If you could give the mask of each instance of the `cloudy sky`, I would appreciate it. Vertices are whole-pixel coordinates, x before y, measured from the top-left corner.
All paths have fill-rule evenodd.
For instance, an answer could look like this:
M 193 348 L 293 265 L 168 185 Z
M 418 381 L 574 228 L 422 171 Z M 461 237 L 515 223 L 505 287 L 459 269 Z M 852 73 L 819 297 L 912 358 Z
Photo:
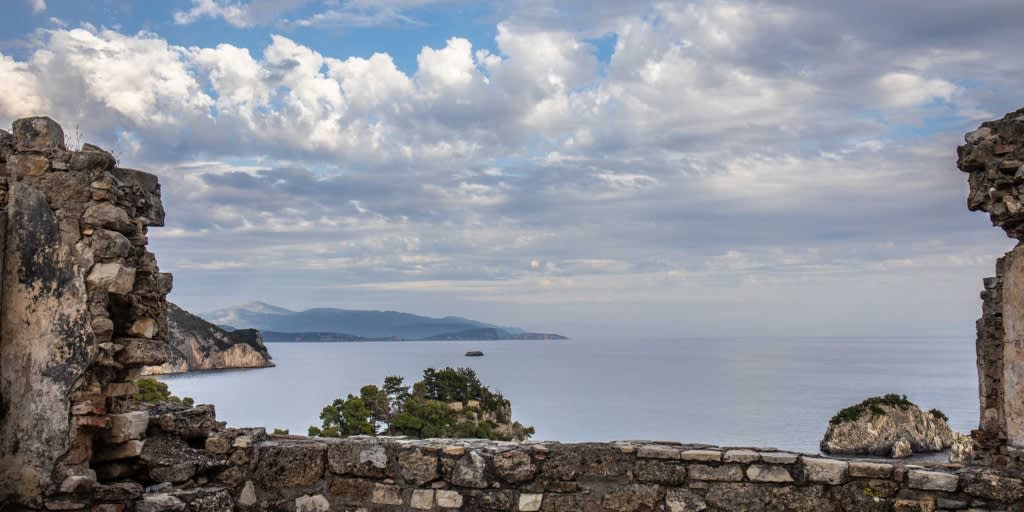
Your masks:
M 422 0 L 217 0 L 146 1 L 10 0 L 0 21 L 0 123 L 46 113 L 63 124 L 72 143 L 92 142 L 115 151 L 121 163 L 161 175 L 168 225 L 150 234 L 162 268 L 176 274 L 172 299 L 197 312 L 258 299 L 290 308 L 329 306 L 449 314 L 573 335 L 972 335 L 981 281 L 1012 242 L 965 206 L 966 178 L 955 169 L 955 149 L 965 131 L 1024 104 L 1020 0 L 623 2 L 618 0 L 470 2 Z

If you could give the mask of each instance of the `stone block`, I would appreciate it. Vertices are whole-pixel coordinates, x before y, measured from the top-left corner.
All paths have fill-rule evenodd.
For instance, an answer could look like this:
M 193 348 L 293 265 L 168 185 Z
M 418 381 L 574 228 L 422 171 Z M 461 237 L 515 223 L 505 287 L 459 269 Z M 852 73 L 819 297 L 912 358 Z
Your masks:
M 103 435 L 104 440 L 111 443 L 120 443 L 132 440 L 140 439 L 145 435 L 149 422 L 149 414 L 144 411 L 136 411 L 127 413 L 107 415 L 110 419 L 110 430 Z
M 775 464 L 791 464 L 796 463 L 799 457 L 797 454 L 786 452 L 760 452 L 760 457 L 763 462 Z
M 518 502 L 518 510 L 521 512 L 540 512 L 543 501 L 544 495 L 540 493 L 521 493 Z
M 469 452 L 458 460 L 452 473 L 451 481 L 455 486 L 481 489 L 485 489 L 489 486 L 486 477 L 486 460 L 475 450 Z
M 134 382 L 113 382 L 108 384 L 104 389 L 105 395 L 111 397 L 122 397 L 134 395 L 138 393 L 138 385 Z
M 236 502 L 240 507 L 251 507 L 257 504 L 258 500 L 255 490 L 255 486 L 251 480 L 247 480 L 243 486 L 243 487 Z
M 702 450 L 685 450 L 680 455 L 681 460 L 685 461 L 708 462 L 718 462 L 722 460 L 722 453 L 717 450 Z
M 418 510 L 429 510 L 433 508 L 434 496 L 435 490 L 423 490 L 419 489 L 412 492 L 410 503 L 410 508 Z
M 323 477 L 325 465 L 324 460 L 327 448 L 325 444 L 317 442 L 266 442 L 256 447 L 256 459 L 254 475 L 254 480 L 265 488 L 280 488 L 299 487 L 312 485 Z
M 388 463 L 388 453 L 383 441 L 372 438 L 348 438 L 330 444 L 327 453 L 328 469 L 333 473 L 340 475 L 350 475 L 366 477 L 395 477 Z
M 886 479 L 890 478 L 893 472 L 893 465 L 885 463 L 878 463 L 859 461 L 851 461 L 849 464 L 849 473 L 851 477 L 866 478 L 877 478 Z
M 143 488 L 141 484 L 133 482 L 118 482 L 120 483 L 100 484 L 96 485 L 93 490 L 95 499 L 101 501 L 128 501 L 140 498 L 143 494 Z
M 112 445 L 105 445 L 98 449 L 94 455 L 94 461 L 99 462 L 127 459 L 137 457 L 141 454 L 144 446 L 144 441 L 136 440 L 131 440 L 123 443 Z
M 155 320 L 147 317 L 136 319 L 129 329 L 129 334 L 133 336 L 151 339 L 157 334 L 157 325 Z
M 7 159 L 5 175 L 20 178 L 34 176 L 40 176 L 51 170 L 51 163 L 49 159 L 42 155 L 41 154 L 13 154 Z
M 330 505 L 328 501 L 323 495 L 318 494 L 316 495 L 304 495 L 295 499 L 295 508 L 296 512 L 328 512 L 330 509 Z
M 186 508 L 186 504 L 178 498 L 165 493 L 146 494 L 141 501 L 137 502 L 135 510 L 138 512 L 183 512 Z
M 126 295 L 132 292 L 135 281 L 135 269 L 123 265 L 115 262 L 95 264 L 86 279 L 86 283 L 93 289 L 117 295 Z
M 435 496 L 438 507 L 443 508 L 461 508 L 463 503 L 463 497 L 459 492 L 451 490 L 437 490 Z
M 725 462 L 750 463 L 759 461 L 761 457 L 759 453 L 755 451 L 746 449 L 738 449 L 736 450 L 729 450 L 724 453 L 723 460 Z
M 669 489 L 666 494 L 665 501 L 667 508 L 669 512 L 699 512 L 707 509 L 707 504 L 703 497 L 687 489 L 682 489 L 677 488 L 673 489 Z
M 955 492 L 958 486 L 959 479 L 956 475 L 947 473 L 921 470 L 909 470 L 907 478 L 907 486 L 912 489 L 935 491 Z
M 746 473 L 748 479 L 753 482 L 780 483 L 786 483 L 794 481 L 791 475 L 785 466 L 772 464 L 753 464 L 747 468 Z
M 514 450 L 497 454 L 493 457 L 493 461 L 496 472 L 501 479 L 509 483 L 516 483 L 525 482 L 533 479 L 537 472 L 537 466 L 533 464 L 531 456 L 523 451 Z
M 614 512 L 638 512 L 655 510 L 663 494 L 659 487 L 655 486 L 638 484 L 632 484 L 611 491 L 605 494 L 601 503 L 602 510 Z
M 744 472 L 742 466 L 738 464 L 726 464 L 719 466 L 715 466 L 700 464 L 692 464 L 687 467 L 688 477 L 690 480 L 707 481 L 738 482 L 744 480 Z
M 848 462 L 844 461 L 822 458 L 808 457 L 804 457 L 803 462 L 805 473 L 809 481 L 813 482 L 837 485 L 844 482 L 847 474 Z
M 676 447 L 661 445 L 643 445 L 637 451 L 637 456 L 641 458 L 664 459 L 679 460 L 680 456 L 680 450 Z
M 635 479 L 640 482 L 656 483 L 664 485 L 680 485 L 684 483 L 686 478 L 686 467 L 681 463 L 677 461 L 659 460 L 639 460 L 636 465 L 634 472 Z
M 398 456 L 399 466 L 402 478 L 406 481 L 412 483 L 417 486 L 421 486 L 434 480 L 439 477 L 438 466 L 438 459 L 436 455 L 429 453 L 425 453 L 421 450 L 417 448 L 402 451 Z
M 18 151 L 36 151 L 43 152 L 55 150 L 66 150 L 64 133 L 60 125 L 48 117 L 30 117 L 15 120 L 12 124 L 15 147 Z
M 127 366 L 151 366 L 160 365 L 166 362 L 170 357 L 170 350 L 165 342 L 156 340 L 149 340 L 141 338 L 123 338 L 116 340 L 116 343 L 123 346 L 122 350 L 118 353 L 116 358 L 118 362 Z
M 82 220 L 86 225 L 110 229 L 126 235 L 134 234 L 137 229 L 126 211 L 108 202 L 102 202 L 88 207 L 83 215 Z
M 370 499 L 370 481 L 356 478 L 332 478 L 328 485 L 328 490 L 330 494 L 337 496 L 347 501 L 356 502 L 362 502 Z
M 231 451 L 231 443 L 227 438 L 219 436 L 209 436 L 205 442 L 205 449 L 211 453 L 223 455 Z
M 402 505 L 403 503 L 401 488 L 395 485 L 380 484 L 374 484 L 372 497 L 372 501 L 374 504 L 385 505 Z

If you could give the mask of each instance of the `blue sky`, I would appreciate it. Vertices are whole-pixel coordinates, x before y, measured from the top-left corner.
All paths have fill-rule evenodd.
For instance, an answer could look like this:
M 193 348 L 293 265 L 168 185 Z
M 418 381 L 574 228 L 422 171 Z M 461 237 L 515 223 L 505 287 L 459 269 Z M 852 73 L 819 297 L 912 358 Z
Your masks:
M 51 115 L 79 142 L 93 142 L 116 152 L 122 164 L 160 174 L 169 224 L 150 234 L 162 268 L 176 274 L 173 301 L 199 312 L 257 299 L 295 309 L 319 306 L 402 310 L 431 315 L 460 315 L 502 324 L 578 335 L 969 335 L 979 311 L 980 282 L 1011 243 L 981 215 L 965 211 L 966 177 L 955 170 L 955 146 L 979 123 L 1020 107 L 1024 59 L 1006 49 L 1020 47 L 1022 3 L 1006 0 L 871 3 L 721 0 L 666 2 L 516 0 L 504 2 L 409 0 L 184 0 L 171 2 L 12 0 L 0 25 L 0 124 L 28 115 Z

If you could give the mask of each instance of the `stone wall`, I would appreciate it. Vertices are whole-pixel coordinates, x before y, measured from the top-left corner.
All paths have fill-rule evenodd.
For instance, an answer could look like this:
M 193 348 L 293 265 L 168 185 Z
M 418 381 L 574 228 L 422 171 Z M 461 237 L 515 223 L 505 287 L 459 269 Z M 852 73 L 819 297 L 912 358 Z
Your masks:
M 973 432 L 976 457 L 988 464 L 1004 466 L 1017 473 L 1024 472 L 1024 391 L 1024 273 L 1024 246 L 1019 244 L 996 262 L 996 276 L 984 281 L 982 317 L 977 324 L 977 362 L 979 378 L 980 408 L 979 428 Z M 988 212 L 994 226 L 1002 228 L 1009 237 L 1021 240 L 1024 235 L 1024 109 L 1006 115 L 1000 120 L 983 123 L 980 128 L 965 135 L 965 144 L 958 148 L 958 167 L 967 174 L 970 188 L 967 203 L 969 210 Z
M 9 504 L 56 509 L 72 505 L 58 499 L 43 501 L 96 481 L 91 465 L 94 451 L 112 445 L 104 436 L 129 412 L 128 396 L 136 391 L 132 379 L 143 365 L 160 363 L 165 359 L 166 296 L 171 286 L 171 275 L 160 273 L 154 255 L 146 250 L 148 226 L 162 226 L 164 216 L 155 175 L 117 167 L 112 155 L 90 144 L 77 151 L 67 150 L 61 127 L 46 117 L 16 120 L 12 133 L 0 130 L 0 211 L 8 219 L 3 234 L 2 296 L 0 300 L 0 507 Z

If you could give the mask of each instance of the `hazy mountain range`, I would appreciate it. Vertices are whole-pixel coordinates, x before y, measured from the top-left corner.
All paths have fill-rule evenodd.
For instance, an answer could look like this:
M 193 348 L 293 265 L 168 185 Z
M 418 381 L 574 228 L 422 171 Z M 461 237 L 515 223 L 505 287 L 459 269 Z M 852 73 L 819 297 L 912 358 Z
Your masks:
M 293 311 L 259 301 L 208 312 L 200 315 L 208 321 L 229 329 L 242 328 L 252 328 L 261 330 L 265 341 L 355 341 L 381 339 L 431 340 L 484 339 L 562 339 L 559 334 L 529 333 L 517 327 L 499 326 L 455 316 L 436 318 L 393 311 L 353 310 L 330 308 L 317 308 L 300 311 Z

